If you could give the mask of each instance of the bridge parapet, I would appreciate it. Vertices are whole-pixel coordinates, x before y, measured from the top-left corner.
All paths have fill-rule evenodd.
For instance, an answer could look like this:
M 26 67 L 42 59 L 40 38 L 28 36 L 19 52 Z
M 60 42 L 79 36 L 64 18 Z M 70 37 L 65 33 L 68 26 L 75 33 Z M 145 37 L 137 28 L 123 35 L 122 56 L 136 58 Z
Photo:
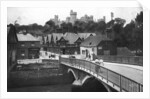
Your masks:
M 128 64 L 136 65 L 143 66 L 143 57 L 137 56 L 115 56 L 101 55 L 103 56 L 98 56 L 98 58 L 102 57 L 103 60 L 107 62 L 121 63 Z
M 82 70 L 92 75 L 106 83 L 115 89 L 119 91 L 137 92 L 143 92 L 143 84 L 142 84 L 120 74 L 109 69 L 99 65 L 99 64 L 94 63 L 90 61 L 79 59 L 65 58 L 61 58 L 61 63 L 75 68 Z

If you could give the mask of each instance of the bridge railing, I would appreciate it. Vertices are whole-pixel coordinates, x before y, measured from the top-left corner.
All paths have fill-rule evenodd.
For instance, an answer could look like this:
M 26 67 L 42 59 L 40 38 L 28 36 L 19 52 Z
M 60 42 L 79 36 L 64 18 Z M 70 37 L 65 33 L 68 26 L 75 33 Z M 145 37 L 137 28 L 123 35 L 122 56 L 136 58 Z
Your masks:
M 105 79 L 107 82 L 111 82 L 113 85 L 114 86 L 120 87 L 119 88 L 120 90 L 119 91 L 135 92 L 143 92 L 143 85 L 135 81 L 120 74 L 106 68 L 101 66 L 98 64 L 94 63 L 90 61 L 78 59 L 65 58 L 61 58 L 61 62 L 63 63 L 63 62 L 68 64 L 75 68 L 77 67 L 81 69 L 84 69 L 90 72 L 91 73 L 92 73 L 98 77 L 99 77 L 99 76 L 103 78 L 101 79 Z
M 143 57 L 137 56 L 107 56 L 101 55 L 103 56 L 98 56 L 99 59 L 101 57 L 104 61 L 108 62 L 121 63 L 127 64 L 136 65 L 143 66 Z

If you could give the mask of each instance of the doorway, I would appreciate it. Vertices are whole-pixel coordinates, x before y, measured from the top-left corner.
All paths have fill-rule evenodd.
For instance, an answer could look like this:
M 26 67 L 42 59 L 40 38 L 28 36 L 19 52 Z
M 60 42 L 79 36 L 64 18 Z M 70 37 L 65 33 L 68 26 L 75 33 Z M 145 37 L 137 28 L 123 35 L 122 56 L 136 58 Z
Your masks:
M 62 53 L 65 54 L 65 49 L 62 49 Z

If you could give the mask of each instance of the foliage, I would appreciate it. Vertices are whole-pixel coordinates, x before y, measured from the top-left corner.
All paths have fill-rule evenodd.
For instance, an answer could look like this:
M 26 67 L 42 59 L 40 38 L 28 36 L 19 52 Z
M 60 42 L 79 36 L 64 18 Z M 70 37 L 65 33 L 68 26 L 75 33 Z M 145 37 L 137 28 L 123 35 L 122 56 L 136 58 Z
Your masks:
M 106 21 L 98 21 L 100 22 L 90 21 L 86 22 L 78 20 L 73 25 L 70 23 L 62 22 L 59 27 L 57 24 L 56 26 L 53 20 L 50 20 L 46 22 L 44 26 L 36 24 L 36 23 L 28 25 L 21 25 L 17 24 L 15 25 L 16 27 L 17 32 L 22 31 L 20 30 L 25 30 L 31 32 L 31 30 L 36 32 L 37 34 L 37 30 L 42 31 L 40 32 L 48 34 L 56 32 L 59 33 L 59 32 L 62 33 L 70 32 L 75 33 L 81 33 L 86 32 L 84 33 L 91 32 L 99 34 L 106 34 L 107 36 L 108 37 L 114 40 L 118 47 L 127 47 L 131 50 L 136 51 L 137 56 L 138 55 L 143 55 L 141 54 L 143 51 L 143 13 L 142 11 L 138 14 L 137 15 L 135 19 L 134 19 L 129 23 L 125 25 L 126 20 L 119 18 L 115 18 L 115 19 L 110 21 L 106 23 L 104 22 Z M 141 52 L 140 54 L 138 53 Z

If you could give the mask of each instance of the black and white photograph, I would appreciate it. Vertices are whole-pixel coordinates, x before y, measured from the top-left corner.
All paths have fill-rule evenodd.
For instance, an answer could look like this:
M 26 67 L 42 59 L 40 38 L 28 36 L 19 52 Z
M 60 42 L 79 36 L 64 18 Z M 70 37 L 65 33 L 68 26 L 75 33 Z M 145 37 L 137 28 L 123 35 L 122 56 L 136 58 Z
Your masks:
M 6 15 L 5 18 L 5 29 L 7 33 L 3 33 L 5 36 L 6 44 L 2 43 L 6 46 L 5 55 L 6 62 L 5 71 L 1 69 L 5 74 L 6 87 L 5 91 L 9 94 L 13 93 L 17 93 L 46 92 L 54 93 L 63 92 L 75 93 L 87 92 L 83 94 L 96 93 L 105 93 L 124 92 L 122 93 L 134 92 L 143 93 L 144 87 L 143 74 L 145 63 L 144 64 L 143 31 L 144 9 L 142 5 L 138 3 L 131 7 L 132 3 L 128 6 L 109 6 L 108 2 L 112 2 L 113 5 L 113 1 L 102 2 L 96 1 L 53 1 L 39 3 L 38 2 L 32 2 L 28 1 L 27 3 L 18 2 L 17 6 L 8 4 L 7 8 L 5 10 Z M 99 6 L 96 2 L 101 3 Z M 1 56 L 1 63 L 3 60 Z M 41 5 L 45 3 L 45 6 Z

